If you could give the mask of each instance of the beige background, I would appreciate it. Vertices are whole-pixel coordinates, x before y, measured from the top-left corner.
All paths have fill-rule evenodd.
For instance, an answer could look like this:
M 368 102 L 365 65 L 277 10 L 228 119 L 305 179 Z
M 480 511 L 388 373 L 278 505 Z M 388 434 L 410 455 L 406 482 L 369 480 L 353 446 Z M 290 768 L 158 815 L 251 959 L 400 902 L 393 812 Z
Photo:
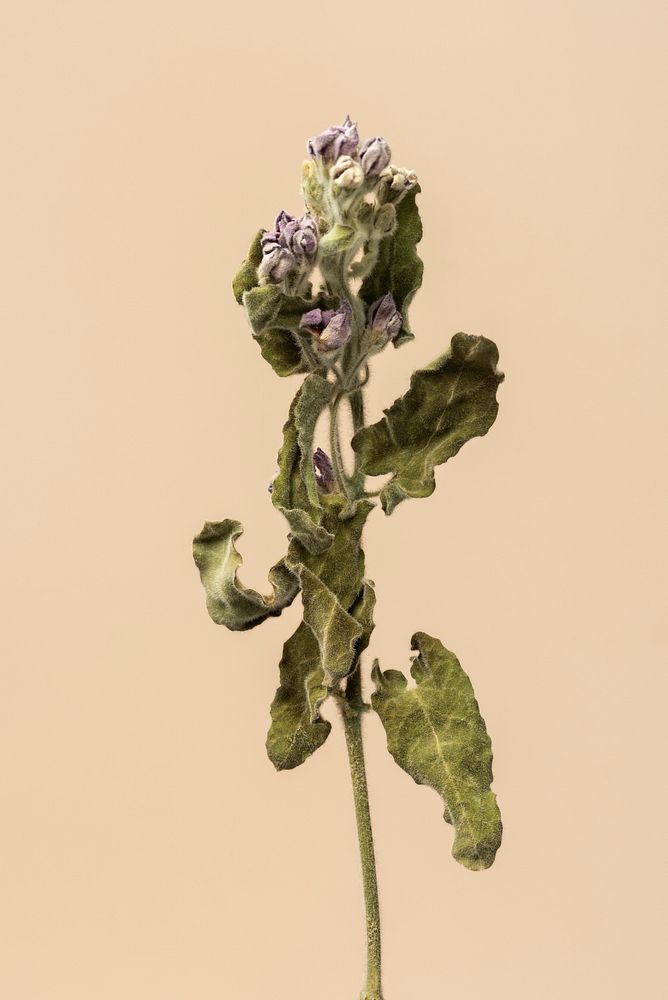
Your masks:
M 379 360 L 371 393 L 371 416 L 403 390 L 412 369 L 440 354 L 456 330 L 487 334 L 498 342 L 506 376 L 497 425 L 440 472 L 435 496 L 372 519 L 367 538 L 368 571 L 378 587 L 378 623 L 372 649 L 385 666 L 406 667 L 411 633 L 419 627 L 443 637 L 471 674 L 494 741 L 496 786 L 505 819 L 505 841 L 494 869 L 477 875 L 457 868 L 437 797 L 413 784 L 388 758 L 379 722 L 368 720 L 368 756 L 382 895 L 388 1000 L 494 995 L 521 1000 L 664 998 L 665 743 L 666 593 L 665 511 L 668 7 L 660 2 L 536 2 L 289 6 L 189 2 L 32 2 L 2 4 L 2 430 L 4 445 L 0 787 L 0 996 L 9 1000 L 354 1000 L 363 978 L 362 916 L 352 806 L 340 731 L 302 769 L 277 776 L 263 746 L 282 642 L 295 626 L 300 607 L 248 634 L 231 635 L 208 621 L 189 543 L 205 518 L 240 517 L 248 582 L 259 586 L 284 545 L 284 527 L 267 496 L 285 413 L 298 381 L 277 379 L 260 357 L 230 292 L 231 277 L 253 233 L 281 208 L 297 212 L 305 138 L 351 112 L 364 134 L 386 134 L 398 161 L 419 171 L 423 189 L 425 283 L 412 312 L 416 343 Z

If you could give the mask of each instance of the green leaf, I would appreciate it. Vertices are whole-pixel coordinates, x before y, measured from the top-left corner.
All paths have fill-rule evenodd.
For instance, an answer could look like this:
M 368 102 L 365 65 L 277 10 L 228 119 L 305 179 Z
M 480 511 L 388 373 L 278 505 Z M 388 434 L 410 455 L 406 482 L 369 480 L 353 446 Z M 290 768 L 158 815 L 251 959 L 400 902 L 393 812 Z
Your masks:
M 314 307 L 312 300 L 294 296 L 286 296 L 277 285 L 267 284 L 245 290 L 241 299 L 247 311 L 254 337 L 260 348 L 262 355 L 271 365 L 279 376 L 284 377 L 310 370 L 309 364 L 301 349 L 297 332 L 300 318 L 303 313 Z
M 421 631 L 412 636 L 411 647 L 419 653 L 410 670 L 417 686 L 409 690 L 405 674 L 395 670 L 381 671 L 376 662 L 372 675 L 377 687 L 371 701 L 386 730 L 388 748 L 398 765 L 418 783 L 428 785 L 440 794 L 445 804 L 444 818 L 456 828 L 452 853 L 457 861 L 471 870 L 487 869 L 493 862 L 502 839 L 502 824 L 495 794 L 489 789 L 493 779 L 491 743 L 469 679 L 454 654 L 446 649 L 440 641 Z
M 305 566 L 301 566 L 299 572 L 304 612 L 304 622 L 311 630 L 317 641 L 324 684 L 329 689 L 333 688 L 338 682 L 347 676 L 354 662 L 357 641 L 362 636 L 363 628 L 341 605 L 336 596 L 323 581 Z
M 334 539 L 326 552 L 312 553 L 295 538 L 290 545 L 288 564 L 302 579 L 305 620 L 285 644 L 280 665 L 280 684 L 271 707 L 272 722 L 267 738 L 267 752 L 274 766 L 280 770 L 297 767 L 325 741 L 331 725 L 320 717 L 319 709 L 330 691 L 353 668 L 365 639 L 371 630 L 372 601 L 368 592 L 369 584 L 363 580 L 364 558 L 360 543 L 364 523 L 373 505 L 367 501 L 358 501 L 350 510 L 345 498 L 337 494 L 323 496 L 323 527 Z
M 244 293 L 258 285 L 258 280 L 257 269 L 263 257 L 261 243 L 261 239 L 265 231 L 264 229 L 260 229 L 253 241 L 249 249 L 248 253 L 232 283 L 233 290 L 236 301 L 241 305 Z
M 396 208 L 397 224 L 394 233 L 382 240 L 378 248 L 378 257 L 372 272 L 364 281 L 360 289 L 360 295 L 368 306 L 388 292 L 392 293 L 397 307 L 403 318 L 402 329 L 393 342 L 395 347 L 415 338 L 408 323 L 407 314 L 411 301 L 422 283 L 424 265 L 417 253 L 416 246 L 422 238 L 423 230 L 416 199 L 421 187 L 417 184 L 401 199 Z
M 279 667 L 280 675 L 280 684 L 271 706 L 272 722 L 267 736 L 266 747 L 269 758 L 277 770 L 286 770 L 299 766 L 324 743 L 331 729 L 330 723 L 320 717 L 319 708 L 327 695 L 322 672 L 318 644 L 311 630 L 302 622 L 296 631 L 285 643 Z
M 393 474 L 393 478 L 381 491 L 381 503 L 386 514 L 391 514 L 397 504 L 408 497 L 429 497 L 435 489 L 434 467 L 454 456 L 466 441 L 485 434 L 494 422 L 498 409 L 496 390 L 504 376 L 497 371 L 498 351 L 493 342 L 485 338 L 458 333 L 452 339 L 450 351 L 425 368 L 413 373 L 409 391 L 393 403 L 380 421 L 359 431 L 353 438 L 352 447 L 361 456 L 361 473 L 372 475 Z
M 239 521 L 227 519 L 220 522 L 206 522 L 202 530 L 193 540 L 193 554 L 206 594 L 207 609 L 215 624 L 221 624 L 232 630 L 246 630 L 260 623 L 270 616 L 278 615 L 294 598 L 299 590 L 298 578 L 287 566 L 283 558 L 268 572 L 269 580 L 272 586 L 272 592 L 267 598 L 241 584 L 237 578 L 237 571 L 243 560 L 237 551 L 234 542 L 243 532 L 243 527 Z
M 312 553 L 322 552 L 331 544 L 332 536 L 321 526 L 322 507 L 312 462 L 314 432 L 319 417 L 331 398 L 332 384 L 318 374 L 311 374 L 304 380 L 293 401 L 287 421 L 283 429 L 284 440 L 278 456 L 279 472 L 274 481 L 272 489 L 272 502 L 286 517 L 293 537 L 298 539 Z

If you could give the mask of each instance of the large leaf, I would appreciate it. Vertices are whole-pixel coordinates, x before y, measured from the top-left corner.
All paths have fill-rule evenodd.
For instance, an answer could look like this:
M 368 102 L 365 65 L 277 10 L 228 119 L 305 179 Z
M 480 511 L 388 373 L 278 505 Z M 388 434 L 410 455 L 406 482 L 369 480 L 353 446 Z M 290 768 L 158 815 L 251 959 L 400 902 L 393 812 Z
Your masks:
M 318 374 L 311 374 L 304 380 L 293 401 L 287 421 L 283 429 L 283 443 L 278 456 L 279 471 L 272 486 L 272 502 L 286 517 L 293 537 L 298 539 L 312 553 L 321 552 L 331 544 L 332 536 L 321 526 L 322 506 L 312 462 L 314 433 L 319 416 L 331 398 L 332 384 Z
M 494 422 L 498 409 L 496 390 L 504 376 L 497 371 L 498 351 L 493 342 L 485 338 L 458 333 L 452 339 L 450 351 L 425 368 L 413 373 L 409 391 L 393 403 L 380 421 L 359 431 L 352 440 L 352 447 L 361 456 L 361 473 L 373 475 L 392 473 L 393 477 L 381 492 L 381 503 L 386 514 L 391 514 L 397 504 L 408 497 L 428 497 L 435 489 L 434 467 L 454 456 L 466 441 L 485 434 Z
M 290 545 L 288 565 L 301 576 L 305 619 L 285 645 L 280 665 L 280 684 L 271 707 L 272 721 L 267 739 L 267 753 L 278 770 L 297 767 L 325 741 L 331 725 L 320 717 L 320 707 L 330 690 L 354 668 L 360 651 L 371 632 L 373 603 L 368 582 L 363 580 L 364 558 L 360 543 L 364 522 L 373 504 L 360 500 L 350 511 L 344 496 L 332 494 L 323 498 L 323 526 L 334 540 L 325 552 L 312 553 L 295 538 Z
M 220 522 L 206 522 L 202 530 L 193 541 L 193 554 L 206 594 L 207 609 L 213 621 L 232 630 L 246 630 L 260 623 L 270 616 L 278 615 L 294 598 L 299 590 L 298 578 L 287 566 L 283 558 L 268 572 L 269 580 L 272 586 L 272 593 L 265 597 L 241 584 L 237 578 L 237 571 L 243 560 L 235 546 L 235 541 L 243 532 L 243 527 L 239 521 L 227 519 Z
M 410 690 L 403 672 L 392 670 L 382 672 L 376 663 L 372 672 L 377 688 L 371 699 L 386 731 L 388 748 L 398 765 L 418 783 L 430 786 L 440 794 L 445 804 L 444 819 L 454 825 L 455 836 L 452 852 L 456 860 L 471 870 L 487 869 L 493 862 L 502 837 L 502 824 L 495 794 L 489 789 L 493 779 L 491 743 L 469 679 L 454 654 L 446 649 L 440 641 L 421 631 L 412 636 L 412 648 L 420 653 L 410 668 L 417 685 Z
M 375 266 L 360 288 L 360 294 L 368 306 L 388 292 L 392 293 L 397 307 L 403 318 L 403 327 L 394 341 L 395 348 L 414 338 L 407 319 L 408 308 L 416 292 L 421 287 L 424 266 L 416 250 L 416 245 L 422 239 L 423 231 L 416 199 L 421 187 L 417 184 L 399 202 L 396 209 L 397 223 L 394 233 L 381 241 Z

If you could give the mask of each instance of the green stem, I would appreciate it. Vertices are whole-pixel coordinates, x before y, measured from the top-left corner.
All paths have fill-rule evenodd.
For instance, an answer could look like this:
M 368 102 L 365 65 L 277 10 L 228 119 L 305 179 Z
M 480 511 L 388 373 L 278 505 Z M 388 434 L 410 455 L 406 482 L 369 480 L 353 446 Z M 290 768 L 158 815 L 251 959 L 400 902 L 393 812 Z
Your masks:
M 367 969 L 366 986 L 359 1000 L 382 1000 L 381 985 L 381 943 L 379 903 L 375 859 L 362 736 L 361 711 L 353 692 L 357 690 L 359 679 L 352 689 L 349 681 L 345 697 L 340 703 L 351 773 L 362 872 L 367 934 Z M 353 676 L 359 677 L 359 666 Z
M 335 396 L 330 408 L 330 448 L 333 467 L 338 487 L 344 495 L 350 499 L 345 470 L 341 449 L 338 418 L 338 412 L 341 401 L 343 397 L 343 393 L 339 391 Z

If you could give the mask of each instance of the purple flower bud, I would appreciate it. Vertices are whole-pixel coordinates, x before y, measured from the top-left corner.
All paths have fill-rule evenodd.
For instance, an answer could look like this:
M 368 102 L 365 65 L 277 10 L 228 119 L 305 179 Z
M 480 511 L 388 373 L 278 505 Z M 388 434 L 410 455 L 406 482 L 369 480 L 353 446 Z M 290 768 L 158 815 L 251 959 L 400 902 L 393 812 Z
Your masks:
M 296 221 L 295 217 L 283 210 L 277 215 L 275 222 L 275 230 L 278 235 L 282 233 L 287 224 Z
M 299 326 L 303 330 L 308 330 L 316 339 L 318 346 L 325 350 L 333 350 L 345 345 L 352 332 L 352 308 L 347 301 L 343 300 L 339 309 L 335 311 L 316 308 L 302 315 Z
M 389 340 L 394 340 L 402 328 L 402 317 L 396 307 L 392 294 L 388 292 L 384 296 L 373 303 L 368 310 L 368 324 L 378 337 L 386 335 Z
M 313 455 L 313 463 L 316 481 L 320 489 L 325 493 L 330 493 L 334 490 L 336 483 L 332 464 L 330 458 L 321 448 L 317 448 Z
M 312 257 L 317 248 L 318 234 L 316 221 L 306 212 L 300 219 L 290 219 L 284 226 L 280 234 L 280 242 L 297 257 Z
M 282 248 L 276 243 L 272 244 L 268 243 L 262 247 L 263 251 L 263 257 L 258 268 L 260 276 L 264 277 L 273 282 L 281 282 L 294 267 L 296 262 L 294 256 L 289 250 Z
M 281 211 L 276 218 L 274 231 L 263 233 L 261 240 L 263 257 L 259 267 L 259 275 L 273 282 L 280 282 L 306 257 L 311 258 L 317 249 L 318 235 L 317 225 L 313 217 L 306 213 L 299 220 L 285 211 Z
M 377 177 L 385 167 L 387 167 L 391 159 L 391 151 L 389 146 L 385 139 L 381 137 L 375 137 L 366 141 L 361 148 L 360 153 L 360 161 L 363 169 L 366 176 L 372 178 Z
M 312 334 L 319 335 L 329 323 L 334 315 L 334 310 L 322 310 L 318 307 L 302 315 L 299 325 L 301 329 L 309 330 Z
M 340 307 L 333 315 L 320 336 L 319 341 L 320 345 L 326 350 L 331 350 L 341 348 L 349 339 L 352 332 L 352 309 L 349 301 L 343 300 Z
M 352 155 L 356 154 L 359 143 L 359 137 L 356 123 L 352 122 L 348 115 L 342 125 L 330 127 L 320 134 L 310 139 L 308 143 L 308 152 L 313 156 L 320 156 L 327 161 L 334 161 L 344 154 Z

